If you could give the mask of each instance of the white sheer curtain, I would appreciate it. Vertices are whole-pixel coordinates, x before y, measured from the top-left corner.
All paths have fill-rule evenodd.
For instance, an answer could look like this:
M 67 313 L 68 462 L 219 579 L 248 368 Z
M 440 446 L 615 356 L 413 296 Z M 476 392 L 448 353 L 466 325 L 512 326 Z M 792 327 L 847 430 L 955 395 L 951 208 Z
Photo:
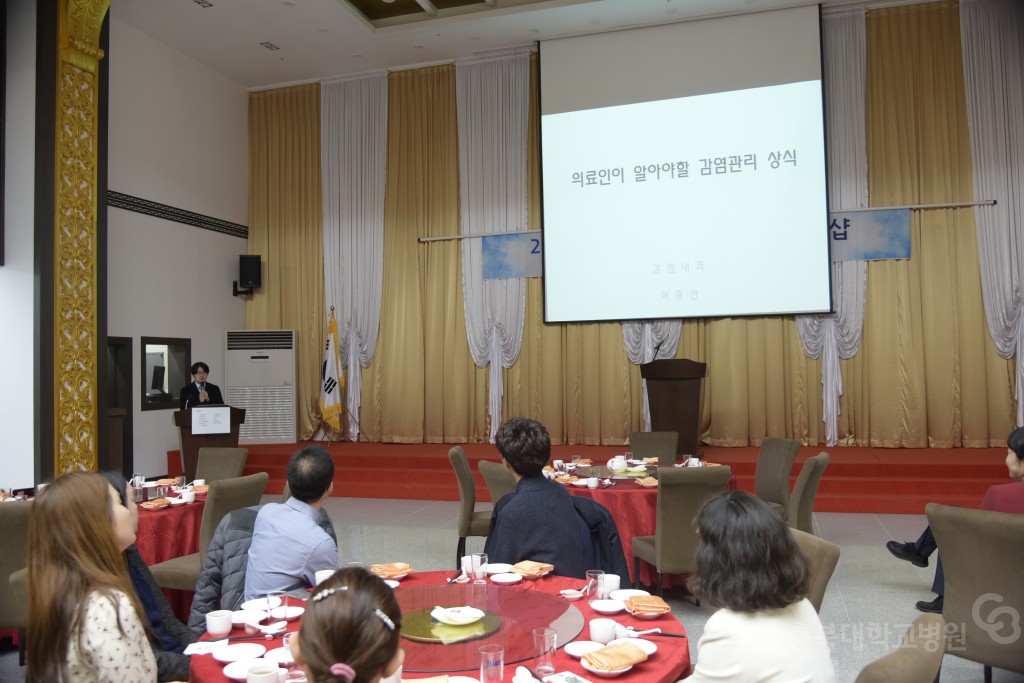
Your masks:
M 976 219 L 983 297 L 989 334 L 999 355 L 1004 358 L 1016 357 L 1016 376 L 1017 426 L 1024 425 L 1024 314 L 1022 310 L 1021 271 L 1024 266 L 1024 245 L 1021 238 L 1024 225 L 1024 5 L 1018 0 L 960 0 L 962 46 L 972 155 L 975 200 L 995 199 L 995 206 L 977 206 Z
M 460 211 L 461 233 L 467 235 L 512 232 L 528 229 L 526 167 L 529 92 L 529 55 L 524 53 L 457 64 L 457 107 L 460 165 Z M 491 422 L 490 436 L 492 441 L 500 423 L 503 394 L 502 369 L 513 366 L 520 353 L 524 323 L 526 282 L 522 279 L 483 280 L 481 239 L 462 239 L 462 271 L 468 344 L 477 367 L 489 367 L 489 391 L 488 410 Z
M 356 440 L 359 432 L 355 417 L 360 413 L 361 367 L 368 367 L 373 360 L 377 344 L 381 304 L 383 261 L 383 224 L 385 181 L 387 112 L 387 73 L 380 73 L 321 84 L 321 146 L 325 306 L 334 307 L 340 334 L 339 349 L 343 366 L 348 368 L 345 406 L 349 410 L 348 425 L 349 438 Z
M 629 359 L 632 363 L 639 365 L 645 364 L 657 359 L 673 358 L 677 352 L 682 322 L 677 320 L 637 321 L 625 321 L 621 323 L 624 343 Z M 650 421 L 649 402 L 647 394 L 646 380 L 643 380 L 642 386 L 643 396 L 642 418 L 644 431 L 650 431 Z
M 823 23 L 824 32 L 825 98 L 828 137 L 830 208 L 866 207 L 868 202 L 865 121 L 865 34 L 863 10 L 839 14 L 825 15 Z M 827 315 L 797 316 L 796 320 L 802 349 L 809 358 L 822 357 L 823 418 L 828 446 L 838 443 L 839 401 L 844 389 L 839 360 L 851 358 L 859 349 L 863 327 L 867 264 L 862 261 L 832 263 L 832 282 L 835 313 Z

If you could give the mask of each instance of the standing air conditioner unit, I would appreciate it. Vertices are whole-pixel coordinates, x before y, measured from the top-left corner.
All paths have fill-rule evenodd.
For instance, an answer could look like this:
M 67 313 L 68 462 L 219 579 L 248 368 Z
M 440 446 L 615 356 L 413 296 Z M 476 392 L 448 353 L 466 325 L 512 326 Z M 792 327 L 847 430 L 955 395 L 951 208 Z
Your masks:
M 240 425 L 239 444 L 270 443 L 293 443 L 297 441 L 295 370 L 295 330 L 248 330 L 227 332 L 225 374 L 226 391 L 225 398 L 229 405 L 246 410 L 245 421 Z

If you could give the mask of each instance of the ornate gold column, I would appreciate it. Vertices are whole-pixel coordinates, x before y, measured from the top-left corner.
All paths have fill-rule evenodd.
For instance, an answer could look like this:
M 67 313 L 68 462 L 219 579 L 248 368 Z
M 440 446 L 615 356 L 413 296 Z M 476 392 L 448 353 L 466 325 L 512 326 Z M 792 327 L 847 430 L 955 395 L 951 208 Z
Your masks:
M 97 469 L 98 436 L 97 223 L 97 165 L 99 65 L 104 53 L 99 47 L 102 24 L 109 7 L 109 0 L 59 0 L 59 46 L 56 103 L 54 214 L 54 473 Z

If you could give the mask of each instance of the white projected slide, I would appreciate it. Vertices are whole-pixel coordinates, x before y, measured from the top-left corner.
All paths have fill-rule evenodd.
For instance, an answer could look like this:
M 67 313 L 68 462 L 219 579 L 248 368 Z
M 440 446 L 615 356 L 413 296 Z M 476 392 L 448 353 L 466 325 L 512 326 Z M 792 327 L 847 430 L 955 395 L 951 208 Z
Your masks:
M 822 94 L 819 79 L 548 115 L 542 116 L 545 283 L 545 317 L 549 322 L 773 314 L 829 311 L 830 301 Z

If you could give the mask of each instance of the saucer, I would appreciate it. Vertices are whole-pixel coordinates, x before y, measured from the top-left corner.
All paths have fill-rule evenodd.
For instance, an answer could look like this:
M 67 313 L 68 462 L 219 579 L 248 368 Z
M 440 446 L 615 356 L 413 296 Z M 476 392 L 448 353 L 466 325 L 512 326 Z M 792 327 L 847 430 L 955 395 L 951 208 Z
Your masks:
M 292 621 L 304 614 L 305 608 L 300 606 L 288 606 L 286 607 L 276 607 L 271 610 L 270 614 L 272 619 L 279 620 Z
M 252 658 L 235 661 L 226 665 L 223 670 L 224 676 L 233 681 L 240 681 L 244 683 L 247 679 L 247 672 L 251 667 L 264 662 L 266 660 L 259 658 Z
M 267 619 L 268 615 L 266 611 L 251 609 L 244 609 L 233 612 L 232 617 L 232 623 L 235 625 L 242 625 L 246 623 L 259 623 Z
M 284 666 L 289 666 L 294 663 L 294 659 L 290 651 L 283 647 L 279 647 L 265 653 L 264 659 L 272 661 Z
M 513 565 L 505 563 L 487 563 L 487 574 L 496 574 L 507 573 L 511 572 Z
M 592 601 L 590 604 L 591 609 L 601 614 L 609 615 L 618 613 L 626 609 L 622 601 L 604 599 Z
M 500 573 L 492 575 L 490 578 L 492 582 L 500 584 L 512 584 L 517 583 L 523 580 L 523 576 L 515 573 Z
M 646 591 L 637 589 L 619 589 L 621 590 L 616 590 L 609 593 L 609 598 L 613 600 L 625 601 L 633 597 L 643 597 L 650 596 L 650 593 Z
M 214 658 L 218 661 L 226 663 L 236 662 L 242 660 L 259 658 L 266 652 L 266 648 L 262 645 L 257 643 L 248 642 L 246 643 L 237 643 L 231 644 L 215 649 L 213 653 Z
M 584 641 L 574 641 L 566 644 L 563 649 L 565 653 L 579 660 L 584 654 L 605 648 L 604 644 L 594 641 L 582 640 Z
M 242 603 L 241 606 L 242 610 L 258 610 L 267 611 L 267 598 L 257 598 Z M 278 598 L 274 598 L 272 606 L 276 608 L 281 604 Z
M 581 659 L 580 663 L 584 669 L 598 677 L 605 678 L 613 678 L 621 675 L 631 670 L 634 666 L 629 666 L 620 670 L 610 671 L 595 669 L 588 665 L 585 660 Z

